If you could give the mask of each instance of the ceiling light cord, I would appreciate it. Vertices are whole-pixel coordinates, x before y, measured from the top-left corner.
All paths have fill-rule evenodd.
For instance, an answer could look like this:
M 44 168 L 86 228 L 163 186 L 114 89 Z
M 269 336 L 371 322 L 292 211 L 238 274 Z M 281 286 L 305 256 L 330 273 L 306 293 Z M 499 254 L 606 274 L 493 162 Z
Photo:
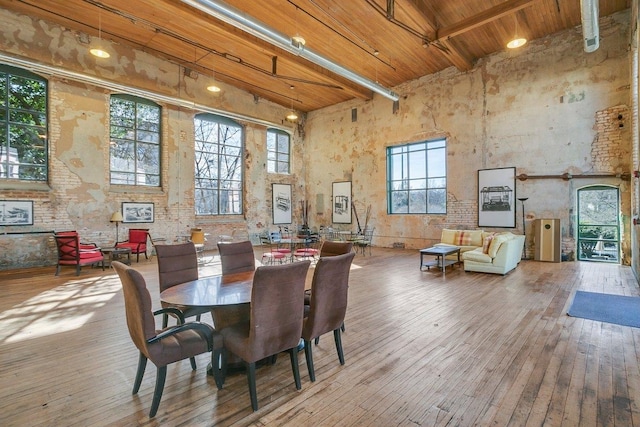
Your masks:
M 246 14 L 222 2 L 210 0 L 180 0 L 183 2 L 205 13 L 283 49 L 291 53 L 302 57 L 353 82 L 373 91 L 394 101 L 400 100 L 395 92 L 352 71 L 324 57 L 297 43 L 293 43 L 291 38 L 277 31 L 250 17 Z

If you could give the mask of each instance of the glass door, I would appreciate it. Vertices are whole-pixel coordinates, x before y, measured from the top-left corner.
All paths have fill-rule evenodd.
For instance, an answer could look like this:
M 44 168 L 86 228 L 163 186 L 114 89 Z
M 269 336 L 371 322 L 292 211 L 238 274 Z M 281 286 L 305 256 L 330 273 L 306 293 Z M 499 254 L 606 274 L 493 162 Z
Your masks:
M 578 190 L 578 260 L 606 262 L 620 262 L 620 234 L 619 211 L 619 192 L 617 188 L 601 186 L 592 186 Z

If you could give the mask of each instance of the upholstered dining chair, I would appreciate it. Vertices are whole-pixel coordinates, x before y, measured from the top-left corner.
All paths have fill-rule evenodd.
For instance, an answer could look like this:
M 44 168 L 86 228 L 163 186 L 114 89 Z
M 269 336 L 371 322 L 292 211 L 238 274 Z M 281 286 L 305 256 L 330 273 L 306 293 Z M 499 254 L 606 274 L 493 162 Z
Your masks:
M 303 295 L 306 276 L 310 261 L 270 266 L 257 267 L 253 281 L 250 308 L 251 312 L 249 321 L 226 327 L 221 332 L 224 338 L 223 366 L 227 359 L 227 353 L 231 352 L 241 358 L 247 365 L 246 369 L 252 407 L 254 411 L 258 410 L 256 387 L 256 362 L 284 351 L 289 351 L 296 389 L 301 388 L 297 353 L 302 330 L 303 312 Z
M 217 246 L 221 260 L 222 274 L 224 275 L 255 270 L 255 256 L 252 243 L 249 241 L 242 241 L 238 242 L 218 242 Z
M 139 257 L 140 253 L 144 254 L 146 259 L 148 259 L 147 250 L 147 241 L 149 237 L 149 229 L 136 229 L 130 228 L 128 231 L 128 240 L 123 242 L 119 242 L 114 246 L 117 248 L 127 248 L 131 249 L 131 253 L 136 255 L 136 262 L 139 262 Z
M 316 339 L 328 332 L 333 331 L 336 348 L 341 366 L 344 365 L 344 354 L 341 339 L 341 331 L 347 308 L 347 303 L 349 272 L 355 253 L 351 252 L 345 254 L 329 257 L 321 257 L 316 264 L 311 289 L 310 305 L 305 310 L 305 317 L 302 331 L 302 335 L 305 345 L 304 349 L 310 380 L 315 381 L 311 340 Z
M 152 312 L 151 298 L 144 278 L 137 270 L 116 261 L 111 264 L 120 278 L 123 288 L 127 324 L 131 339 L 140 352 L 138 366 L 133 388 L 133 394 L 138 393 L 143 377 L 148 359 L 157 367 L 156 382 L 149 417 L 155 417 L 162 396 L 166 375 L 167 365 L 185 359 L 191 359 L 191 367 L 195 370 L 195 356 L 207 352 L 212 352 L 211 360 L 212 364 L 221 357 L 223 345 L 222 337 L 209 325 L 199 322 L 193 322 L 185 323 L 181 312 L 175 308 L 166 308 Z M 154 315 L 167 313 L 168 311 L 179 317 L 180 321 L 178 325 L 158 330 L 155 327 Z M 223 381 L 222 373 L 214 369 L 213 371 L 217 387 L 221 390 Z
M 62 266 L 76 266 L 76 275 L 79 275 L 82 266 L 91 265 L 101 265 L 104 271 L 104 256 L 100 249 L 95 244 L 81 243 L 79 240 L 79 235 L 74 231 L 67 231 L 54 234 L 57 247 L 58 260 L 55 275 L 58 276 Z
M 199 279 L 197 254 L 193 243 L 189 242 L 185 243 L 172 245 L 155 245 L 157 259 L 159 288 L 160 292 L 179 284 Z M 201 315 L 209 312 L 208 307 L 196 307 L 174 306 L 161 301 L 162 307 L 174 307 L 180 310 L 183 314 L 185 318 L 196 316 L 196 321 L 201 321 Z M 165 313 L 163 316 L 163 327 L 167 327 L 169 314 Z
M 334 256 L 338 255 L 342 255 L 351 252 L 353 249 L 353 243 L 351 242 L 325 241 L 324 241 L 320 249 L 320 257 Z

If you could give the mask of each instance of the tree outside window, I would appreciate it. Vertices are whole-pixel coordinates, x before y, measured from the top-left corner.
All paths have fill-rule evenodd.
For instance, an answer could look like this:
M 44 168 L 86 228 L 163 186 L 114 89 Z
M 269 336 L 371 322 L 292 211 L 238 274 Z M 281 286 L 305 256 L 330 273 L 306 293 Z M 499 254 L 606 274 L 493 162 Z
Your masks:
M 387 178 L 388 212 L 392 214 L 446 214 L 446 139 L 441 139 L 432 141 L 426 141 L 387 148 Z
M 129 95 L 112 95 L 110 102 L 110 162 L 111 184 L 150 186 L 160 186 L 160 129 L 161 107 L 151 101 Z
M 242 200 L 243 178 L 243 128 L 233 120 L 210 114 L 198 114 L 194 119 L 195 129 L 195 210 L 197 215 L 241 214 L 243 207 Z
M 268 173 L 290 174 L 290 136 L 285 132 L 273 129 L 269 129 L 267 132 L 267 169 Z
M 48 148 L 47 139 L 47 81 L 41 77 L 27 71 L 12 67 L 0 65 L 0 179 L 12 179 L 39 182 L 46 182 L 48 178 L 47 159 Z

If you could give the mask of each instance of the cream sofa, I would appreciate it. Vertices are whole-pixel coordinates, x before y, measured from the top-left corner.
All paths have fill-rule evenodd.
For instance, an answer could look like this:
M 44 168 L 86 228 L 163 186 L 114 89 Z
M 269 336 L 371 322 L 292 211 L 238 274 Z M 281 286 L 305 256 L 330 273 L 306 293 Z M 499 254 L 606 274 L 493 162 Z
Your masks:
M 459 248 L 461 254 L 475 249 L 479 247 L 482 248 L 483 244 L 484 234 L 487 234 L 482 230 L 465 230 L 443 229 L 441 235 L 441 239 L 440 243 L 436 243 L 434 247 L 449 247 L 453 246 Z M 446 258 L 450 259 L 457 258 L 457 255 L 451 255 Z
M 478 248 L 462 253 L 461 257 L 464 262 L 464 271 L 470 271 L 500 274 L 504 275 L 515 268 L 521 260 L 525 238 L 525 235 L 515 235 L 509 232 L 494 235 L 486 249 L 487 253 L 484 252 L 482 245 Z

